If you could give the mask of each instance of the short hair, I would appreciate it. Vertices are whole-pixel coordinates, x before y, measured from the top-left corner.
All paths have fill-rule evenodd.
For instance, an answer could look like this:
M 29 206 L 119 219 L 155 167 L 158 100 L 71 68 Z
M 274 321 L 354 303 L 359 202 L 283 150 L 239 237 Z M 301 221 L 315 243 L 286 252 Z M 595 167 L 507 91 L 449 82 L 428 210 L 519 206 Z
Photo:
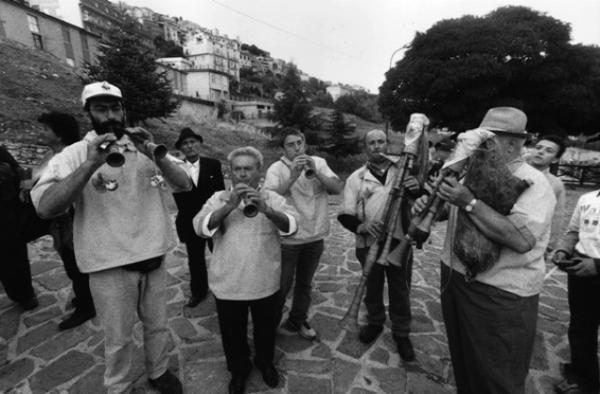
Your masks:
M 383 133 L 386 139 L 386 143 L 388 140 L 388 138 L 387 133 L 380 129 L 373 129 L 366 132 L 363 137 L 363 141 L 366 145 L 366 140 L 368 135 L 373 132 L 376 132 Z
M 78 123 L 72 115 L 56 111 L 51 111 L 40 115 L 37 120 L 41 123 L 47 125 L 66 147 L 80 140 L 80 132 Z
M 303 133 L 300 130 L 293 127 L 285 127 L 281 129 L 280 134 L 280 146 L 283 147 L 284 145 L 285 140 L 288 136 L 293 135 L 301 137 L 303 141 L 305 141 L 305 137 Z
M 553 134 L 549 134 L 551 135 L 546 135 L 540 136 L 536 142 L 536 145 L 539 141 L 544 140 L 546 140 L 555 143 L 558 147 L 558 151 L 555 158 L 559 159 L 565 151 L 566 149 L 566 141 L 561 136 Z
M 251 146 L 247 146 L 245 147 L 237 148 L 230 152 L 227 158 L 229 164 L 231 165 L 233 159 L 239 156 L 250 156 L 255 158 L 258 164 L 258 168 L 262 168 L 263 164 L 263 156 L 259 150 Z

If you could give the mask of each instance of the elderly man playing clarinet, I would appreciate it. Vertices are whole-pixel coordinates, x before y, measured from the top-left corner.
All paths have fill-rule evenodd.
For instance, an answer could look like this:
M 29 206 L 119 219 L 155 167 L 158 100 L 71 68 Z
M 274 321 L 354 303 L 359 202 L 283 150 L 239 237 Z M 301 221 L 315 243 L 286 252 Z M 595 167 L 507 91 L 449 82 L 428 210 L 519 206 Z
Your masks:
M 520 159 L 521 149 L 528 135 L 525 130 L 527 119 L 523 111 L 510 107 L 491 108 L 485 116 L 477 132 L 494 142 L 498 153 L 500 166 L 496 170 L 503 168 L 519 180 L 528 180 L 529 186 L 517 197 L 508 214 L 504 215 L 495 210 L 479 196 L 453 177 L 445 177 L 436 194 L 450 205 L 448 225 L 441 260 L 441 298 L 443 315 L 458 393 L 498 393 L 515 394 L 524 393 L 536 329 L 539 294 L 542 288 L 545 270 L 544 253 L 549 237 L 551 221 L 556 200 L 546 177 Z M 462 233 L 456 231 L 459 216 L 467 217 L 478 232 L 497 247 L 499 257 L 491 266 L 473 276 L 469 274 L 468 265 L 457 256 L 461 247 L 475 243 L 473 238 L 460 240 Z M 425 196 L 413 205 L 413 213 L 418 214 L 425 206 Z
M 252 316 L 255 352 L 254 365 L 261 371 L 264 382 L 271 387 L 279 385 L 279 377 L 273 362 L 277 321 L 279 314 L 278 304 L 280 295 L 281 255 L 280 237 L 292 235 L 297 229 L 298 214 L 294 208 L 287 204 L 285 198 L 270 190 L 258 190 L 263 160 L 262 154 L 252 146 L 233 150 L 228 156 L 231 172 L 233 187 L 230 191 L 218 191 L 208 200 L 193 221 L 195 232 L 204 237 L 213 237 L 214 243 L 213 255 L 208 268 L 208 282 L 216 302 L 220 331 L 228 368 L 232 375 L 229 387 L 229 394 L 240 394 L 244 392 L 246 380 L 252 368 L 247 337 L 248 311 Z

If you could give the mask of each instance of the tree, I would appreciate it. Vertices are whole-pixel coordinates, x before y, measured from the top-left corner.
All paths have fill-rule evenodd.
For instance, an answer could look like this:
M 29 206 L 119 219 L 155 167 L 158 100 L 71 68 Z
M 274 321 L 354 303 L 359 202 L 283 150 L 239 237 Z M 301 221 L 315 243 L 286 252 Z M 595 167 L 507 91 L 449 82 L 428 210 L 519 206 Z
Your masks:
M 156 50 L 156 58 L 171 57 L 184 57 L 183 48 L 176 43 L 169 40 L 165 40 L 162 36 L 158 36 L 154 38 L 154 43 Z
M 289 126 L 298 127 L 301 131 L 305 131 L 309 127 L 311 122 L 310 118 L 311 106 L 308 102 L 302 87 L 300 77 L 297 68 L 291 65 L 288 69 L 281 83 L 281 88 L 282 94 L 280 98 L 275 100 L 274 107 L 274 119 L 279 122 L 282 126 Z
M 87 75 L 90 80 L 99 81 L 106 80 L 120 88 L 124 97 L 124 106 L 126 110 L 129 124 L 134 125 L 148 118 L 167 116 L 175 110 L 178 105 L 171 99 L 171 88 L 165 73 L 160 73 L 156 71 L 155 57 L 149 49 L 145 49 L 133 33 L 135 29 L 133 22 L 129 22 L 121 29 L 113 30 L 106 41 L 101 41 L 97 65 L 91 65 L 86 68 Z
M 483 17 L 466 16 L 456 19 L 440 21 L 424 33 L 417 33 L 404 56 L 386 75 L 386 79 L 380 88 L 379 108 L 397 130 L 403 129 L 412 112 L 425 112 L 436 125 L 457 129 L 475 128 L 488 108 L 501 105 L 511 105 L 523 109 L 529 117 L 528 129 L 535 132 L 592 132 L 600 126 L 600 48 L 570 44 L 570 28 L 568 24 L 528 8 L 511 6 L 500 8 Z

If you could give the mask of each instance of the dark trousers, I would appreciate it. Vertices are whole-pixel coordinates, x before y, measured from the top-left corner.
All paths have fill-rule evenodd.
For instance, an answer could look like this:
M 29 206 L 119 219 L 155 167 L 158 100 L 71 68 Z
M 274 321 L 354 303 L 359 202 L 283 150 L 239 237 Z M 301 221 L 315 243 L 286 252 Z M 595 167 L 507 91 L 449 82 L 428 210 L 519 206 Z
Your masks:
M 62 260 L 67 275 L 72 282 L 72 286 L 75 297 L 77 301 L 76 304 L 76 309 L 83 311 L 91 311 L 95 310 L 89 284 L 89 275 L 82 273 L 77 266 L 74 251 L 70 246 L 62 245 L 57 251 Z
M 588 390 L 595 391 L 600 388 L 598 353 L 598 330 L 600 323 L 600 308 L 597 303 L 600 298 L 600 277 L 579 277 L 572 275 L 568 275 L 568 298 L 570 314 L 570 322 L 568 332 L 568 336 L 571 353 L 571 366 L 570 371 L 575 375 L 575 379 Z
M 185 243 L 188 255 L 188 264 L 190 275 L 190 289 L 192 295 L 202 297 L 206 295 L 208 291 L 207 266 L 206 267 L 205 253 L 206 239 L 198 237 Z
M 281 322 L 283 309 L 286 298 L 293 285 L 294 289 L 291 309 L 289 313 L 289 319 L 292 324 L 298 327 L 308 318 L 308 312 L 311 302 L 312 281 L 320 259 L 324 249 L 324 240 L 295 245 L 282 245 L 282 260 L 280 298 L 277 308 L 279 312 L 277 320 L 278 325 Z
M 499 393 L 512 394 L 521 394 L 525 392 L 525 380 L 527 376 L 532 353 L 536 329 L 539 296 L 522 297 L 476 281 L 466 282 L 465 276 L 441 263 L 441 296 L 442 310 L 458 393 L 478 394 L 482 393 L 491 394 Z
M 222 300 L 215 297 L 219 323 L 224 351 L 226 357 L 228 369 L 232 374 L 246 374 L 251 370 L 250 351 L 247 339 L 248 309 L 252 315 L 253 327 L 253 334 L 255 350 L 255 363 L 259 366 L 273 364 L 276 330 L 276 307 L 279 295 L 279 291 L 274 294 L 265 298 L 247 301 L 233 300 Z
M 31 272 L 26 243 L 20 242 L 1 242 L 2 263 L 0 265 L 0 280 L 9 298 L 15 302 L 19 303 L 23 303 L 34 297 L 34 291 L 32 285 Z
M 369 324 L 382 326 L 386 319 L 383 293 L 385 280 L 387 276 L 389 303 L 388 311 L 392 326 L 392 333 L 394 337 L 407 337 L 410 332 L 411 313 L 410 302 L 410 291 L 412 272 L 412 263 L 413 259 L 411 250 L 408 258 L 405 264 L 401 267 L 395 266 L 390 264 L 386 266 L 375 263 L 367 279 L 366 294 L 364 301 L 368 314 L 367 319 Z M 356 257 L 364 268 L 369 248 L 356 248 Z M 392 244 L 392 250 L 396 243 L 396 242 Z

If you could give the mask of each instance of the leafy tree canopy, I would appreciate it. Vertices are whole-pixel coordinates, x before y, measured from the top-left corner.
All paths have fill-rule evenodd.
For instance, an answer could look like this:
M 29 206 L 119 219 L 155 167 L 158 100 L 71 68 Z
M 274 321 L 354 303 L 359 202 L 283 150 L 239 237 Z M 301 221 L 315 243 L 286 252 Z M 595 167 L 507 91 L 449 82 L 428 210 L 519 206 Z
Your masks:
M 148 118 L 167 116 L 174 111 L 177 105 L 171 98 L 171 89 L 165 73 L 160 73 L 156 71 L 155 59 L 154 55 L 149 49 L 145 49 L 133 33 L 136 27 L 131 21 L 121 29 L 113 30 L 106 41 L 102 41 L 99 48 L 98 65 L 89 65 L 86 71 L 90 81 L 100 81 L 105 80 L 119 87 L 123 93 L 124 99 L 124 105 L 127 112 L 128 122 L 133 125 Z
M 438 125 L 460 130 L 477 126 L 488 108 L 507 104 L 523 109 L 529 117 L 528 128 L 532 132 L 551 133 L 589 133 L 600 129 L 600 47 L 570 44 L 570 25 L 526 7 L 509 6 L 500 8 L 483 17 L 465 16 L 458 19 L 442 20 L 425 32 L 416 34 L 402 60 L 386 73 L 386 78 L 380 89 L 379 103 L 380 111 L 391 120 L 392 126 L 399 130 L 404 128 L 412 112 L 424 112 Z
M 242 43 L 241 48 L 242 50 L 246 50 L 252 54 L 256 56 L 260 56 L 265 57 L 269 56 L 268 52 L 261 49 L 255 45 L 254 44 L 250 45 Z
M 280 86 L 282 95 L 275 99 L 274 108 L 274 119 L 279 122 L 281 126 L 290 126 L 297 127 L 304 132 L 310 125 L 311 121 L 310 117 L 311 107 L 307 100 L 297 68 L 290 64 Z

